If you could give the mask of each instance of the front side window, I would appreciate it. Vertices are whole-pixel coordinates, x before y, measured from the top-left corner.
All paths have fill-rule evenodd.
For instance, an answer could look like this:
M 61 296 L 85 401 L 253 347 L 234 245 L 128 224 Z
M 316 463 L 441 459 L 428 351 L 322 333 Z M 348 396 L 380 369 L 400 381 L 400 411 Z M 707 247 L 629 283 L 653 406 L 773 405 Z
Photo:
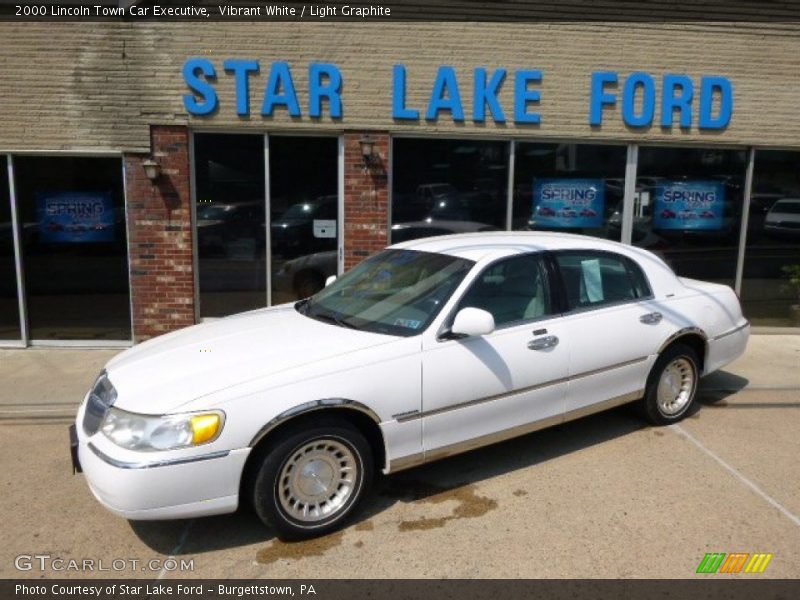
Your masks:
M 392 335 L 409 336 L 421 333 L 436 316 L 441 308 L 475 263 L 471 261 L 441 254 L 407 250 L 386 250 L 363 262 L 314 296 L 297 304 L 297 310 L 306 316 L 345 327 Z
M 637 265 L 625 257 L 604 253 L 576 252 L 555 255 L 565 289 L 568 310 L 597 307 L 620 302 L 630 301 L 649 296 L 650 290 L 645 277 Z
M 461 301 L 459 308 L 473 307 L 485 310 L 492 314 L 497 327 L 512 323 L 537 319 L 551 314 L 550 294 L 547 276 L 541 257 L 534 255 L 523 255 L 502 260 L 487 268 L 477 279 Z

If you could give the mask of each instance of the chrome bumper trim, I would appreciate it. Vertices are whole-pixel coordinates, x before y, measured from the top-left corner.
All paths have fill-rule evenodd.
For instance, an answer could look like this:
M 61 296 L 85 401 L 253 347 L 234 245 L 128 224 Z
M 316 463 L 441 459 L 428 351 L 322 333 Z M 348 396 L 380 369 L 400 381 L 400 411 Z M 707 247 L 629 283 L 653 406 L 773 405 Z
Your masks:
M 746 328 L 750 327 L 750 322 L 746 321 L 744 324 L 737 327 L 712 338 L 712 341 L 716 341 L 734 334 Z
M 104 453 L 91 443 L 88 443 L 88 448 L 103 461 L 112 466 L 123 469 L 146 469 L 177 465 L 208 460 L 225 457 L 230 454 L 230 451 L 221 451 L 197 456 L 155 461 L 132 462 L 122 461 L 113 458 Z

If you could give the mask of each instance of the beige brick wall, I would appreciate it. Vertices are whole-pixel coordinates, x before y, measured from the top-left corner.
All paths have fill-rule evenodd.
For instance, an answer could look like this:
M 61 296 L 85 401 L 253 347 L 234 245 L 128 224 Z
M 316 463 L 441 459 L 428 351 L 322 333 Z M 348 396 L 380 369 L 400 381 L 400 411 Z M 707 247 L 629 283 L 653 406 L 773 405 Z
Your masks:
M 770 145 L 800 148 L 800 119 L 797 114 L 800 91 L 800 26 L 795 24 L 543 23 L 219 23 L 14 23 L 0 22 L 0 151 L 65 149 L 147 151 L 150 145 L 148 124 L 187 124 L 198 127 L 263 130 L 286 129 L 377 129 L 408 133 L 434 133 L 545 138 L 572 137 L 601 139 Z M 591 71 L 613 69 L 624 75 L 637 69 L 649 72 L 659 78 L 665 72 L 687 73 L 698 81 L 702 74 L 727 75 L 735 86 L 735 109 L 730 127 L 722 133 L 699 132 L 695 127 L 690 131 L 626 130 L 617 110 L 607 111 L 604 127 L 591 130 L 587 117 Z M 541 126 L 496 125 L 489 118 L 483 127 L 471 122 L 472 70 L 475 66 L 542 69 Z M 408 65 L 408 104 L 424 110 L 437 67 L 445 63 L 457 67 L 467 119 L 461 126 L 442 116 L 436 125 L 391 121 L 391 68 L 396 62 Z M 334 123 L 327 117 L 314 124 L 307 116 L 306 71 L 309 61 L 336 62 L 344 76 L 344 119 Z M 209 118 L 190 118 L 183 107 L 182 95 L 187 92 L 180 72 L 185 59 L 192 56 L 210 57 L 219 71 L 220 112 Z M 280 108 L 273 119 L 261 118 L 259 111 L 269 63 L 281 59 L 291 63 L 304 117 L 294 122 Z M 263 72 L 251 79 L 251 118 L 243 119 L 235 115 L 233 78 L 222 72 L 222 59 L 233 57 L 259 59 Z M 501 97 L 507 117 L 513 116 L 513 76 L 510 72 Z

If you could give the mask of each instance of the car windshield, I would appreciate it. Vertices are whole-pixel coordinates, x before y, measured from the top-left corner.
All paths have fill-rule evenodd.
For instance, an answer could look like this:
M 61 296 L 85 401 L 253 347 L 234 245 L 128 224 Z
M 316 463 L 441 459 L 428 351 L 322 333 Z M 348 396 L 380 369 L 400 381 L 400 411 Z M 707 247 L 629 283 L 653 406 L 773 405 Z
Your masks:
M 296 309 L 306 316 L 345 327 L 392 335 L 411 336 L 421 333 L 435 317 L 446 301 L 475 263 L 471 261 L 441 254 L 407 250 L 386 250 L 362 263 L 311 298 L 297 303 Z
M 780 200 L 774 204 L 771 212 L 775 213 L 796 214 L 800 214 L 800 201 L 794 201 Z

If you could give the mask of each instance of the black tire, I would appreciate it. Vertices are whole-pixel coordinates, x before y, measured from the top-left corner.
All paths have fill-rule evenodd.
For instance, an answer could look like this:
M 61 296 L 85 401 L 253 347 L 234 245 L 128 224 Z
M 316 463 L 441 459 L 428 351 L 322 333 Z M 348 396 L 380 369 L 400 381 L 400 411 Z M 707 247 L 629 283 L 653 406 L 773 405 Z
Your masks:
M 254 510 L 262 521 L 273 529 L 280 540 L 291 541 L 321 536 L 336 530 L 353 514 L 371 486 L 374 471 L 372 451 L 369 443 L 360 431 L 344 420 L 328 418 L 308 422 L 302 427 L 289 429 L 278 434 L 255 474 L 252 487 Z M 304 492 L 314 493 L 321 486 L 322 490 L 316 495 L 303 496 Z M 291 473 L 310 473 L 298 479 Z M 338 475 L 331 464 L 340 464 Z M 322 477 L 311 472 L 320 469 Z M 304 508 L 309 514 L 301 515 Z
M 687 345 L 677 343 L 668 347 L 659 357 L 655 363 L 648 378 L 645 394 L 641 402 L 643 413 L 650 422 L 656 425 L 668 425 L 682 420 L 691 408 L 694 402 L 699 378 L 698 359 L 695 351 Z M 690 369 L 687 375 L 691 377 L 691 382 L 681 377 L 680 384 L 682 390 L 685 385 L 688 399 L 675 404 L 675 410 L 668 410 L 663 401 L 659 401 L 659 384 L 666 370 L 671 367 L 673 368 L 673 374 L 678 375 L 682 373 L 684 368 Z

